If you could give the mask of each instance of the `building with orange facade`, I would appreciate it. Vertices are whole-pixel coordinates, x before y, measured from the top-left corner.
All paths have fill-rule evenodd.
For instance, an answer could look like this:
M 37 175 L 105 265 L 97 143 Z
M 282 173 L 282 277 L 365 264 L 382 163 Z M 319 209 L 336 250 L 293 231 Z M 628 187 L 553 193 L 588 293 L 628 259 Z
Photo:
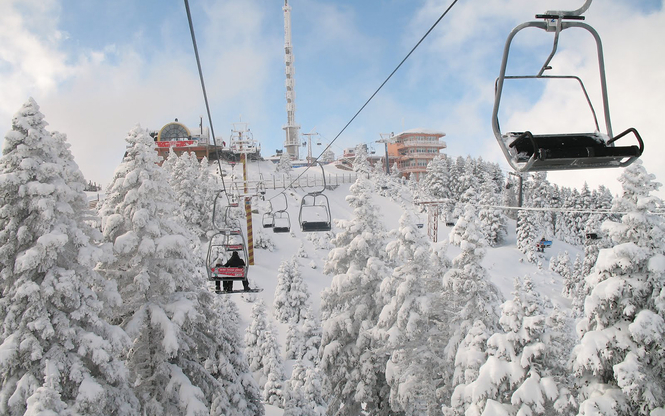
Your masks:
M 408 178 L 413 177 L 419 181 L 426 171 L 427 166 L 433 158 L 440 154 L 440 150 L 446 148 L 446 143 L 440 140 L 446 134 L 444 133 L 425 129 L 412 129 L 391 137 L 387 144 L 388 156 L 391 164 L 396 163 L 401 175 Z

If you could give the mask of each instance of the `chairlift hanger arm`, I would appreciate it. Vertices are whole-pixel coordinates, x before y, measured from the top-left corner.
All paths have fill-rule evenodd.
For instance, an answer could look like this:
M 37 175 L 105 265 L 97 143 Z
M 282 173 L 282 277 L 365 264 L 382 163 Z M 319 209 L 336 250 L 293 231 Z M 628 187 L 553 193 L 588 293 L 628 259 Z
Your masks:
M 588 10 L 593 0 L 586 0 L 584 4 L 578 9 L 571 11 L 547 11 L 545 15 L 549 16 L 553 16 L 563 18 L 582 18 L 583 13 Z

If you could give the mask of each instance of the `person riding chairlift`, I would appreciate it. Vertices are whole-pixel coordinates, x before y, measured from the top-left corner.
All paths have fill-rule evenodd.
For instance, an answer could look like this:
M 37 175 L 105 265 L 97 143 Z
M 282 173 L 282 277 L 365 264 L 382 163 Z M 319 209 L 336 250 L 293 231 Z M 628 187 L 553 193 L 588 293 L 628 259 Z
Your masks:
M 224 267 L 237 267 L 235 268 L 245 267 L 245 261 L 241 258 L 239 256 L 237 251 L 233 251 L 231 257 L 224 265 Z M 224 291 L 229 292 L 233 291 L 233 280 L 223 281 L 223 287 Z M 246 275 L 242 281 L 243 285 L 245 291 L 249 291 L 250 289 Z M 218 285 L 217 290 L 219 291 Z

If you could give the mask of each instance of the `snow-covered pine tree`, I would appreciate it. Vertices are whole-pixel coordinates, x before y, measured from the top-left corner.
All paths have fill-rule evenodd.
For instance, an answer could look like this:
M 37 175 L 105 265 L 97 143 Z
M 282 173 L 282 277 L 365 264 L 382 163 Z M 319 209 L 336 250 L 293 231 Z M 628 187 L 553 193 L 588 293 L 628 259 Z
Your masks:
M 464 394 L 466 387 L 478 378 L 480 367 L 487 361 L 487 340 L 491 335 L 481 320 L 476 320 L 459 345 L 456 352 L 454 360 L 454 370 L 452 374 L 451 382 L 447 389 L 453 392 L 450 403 L 445 403 L 442 407 L 442 413 L 446 416 L 456 416 L 464 413 L 469 404 L 465 402 Z
M 451 198 L 450 179 L 450 162 L 446 155 L 441 154 L 437 156 L 427 165 L 425 177 L 420 182 L 421 186 L 433 199 L 442 200 Z
M 263 300 L 260 300 L 253 305 L 251 312 L 250 323 L 245 331 L 244 339 L 244 343 L 246 347 L 245 354 L 249 363 L 249 367 L 252 372 L 256 372 L 263 369 L 263 364 L 262 359 L 268 352 L 264 349 L 267 345 L 264 338 L 264 334 L 271 329 L 271 325 L 267 315 L 266 306 Z
M 390 354 L 386 367 L 386 378 L 390 389 L 390 404 L 393 410 L 408 415 L 439 415 L 441 405 L 437 396 L 437 388 L 443 384 L 442 376 L 442 367 L 446 364 L 441 360 L 443 347 L 440 336 L 445 330 L 440 323 L 446 322 L 442 308 L 441 270 L 433 271 L 430 262 L 429 244 L 425 236 L 416 227 L 414 217 L 406 210 L 400 219 L 399 229 L 395 231 L 396 239 L 387 245 L 386 250 L 392 261 L 398 265 L 390 276 L 382 282 L 380 295 L 385 305 L 382 310 L 373 334 L 377 339 L 380 350 Z
M 520 210 L 517 217 L 517 248 L 524 253 L 529 262 L 536 263 L 540 257 L 537 253 L 536 243 L 542 238 L 551 238 L 553 234 L 553 226 L 551 212 Z M 524 203 L 524 207 L 541 208 L 546 207 L 550 200 L 550 187 L 546 177 L 546 172 L 537 172 L 530 177 L 530 180 L 525 181 Z
M 276 171 L 288 175 L 293 169 L 292 165 L 291 156 L 287 153 L 289 152 L 283 152 L 276 168 Z
M 579 398 L 581 415 L 653 415 L 665 413 L 665 306 L 664 298 L 665 288 L 665 225 L 662 217 L 654 213 L 661 201 L 650 193 L 660 186 L 646 170 L 639 160 L 624 170 L 619 179 L 622 184 L 623 195 L 615 201 L 615 211 L 623 213 L 620 222 L 606 221 L 602 229 L 614 245 L 610 248 L 600 250 L 594 270 L 586 280 L 590 290 L 584 305 L 584 317 L 577 327 L 582 337 L 575 348 L 573 367 L 583 387 Z
M 366 176 L 370 173 L 372 169 L 368 160 L 367 149 L 366 145 L 357 145 L 355 149 L 355 156 L 353 164 L 353 170 L 358 174 L 364 173 Z
M 173 180 L 172 177 L 176 175 L 175 166 L 179 158 L 173 147 L 171 147 L 167 156 L 162 163 L 162 168 L 166 171 L 169 176 L 169 184 Z
M 460 217 L 450 233 L 449 242 L 461 248 L 461 253 L 453 259 L 452 268 L 443 276 L 444 297 L 448 308 L 451 312 L 451 318 L 448 324 L 452 331 L 446 349 L 446 358 L 450 363 L 454 362 L 459 345 L 477 321 L 481 321 L 490 335 L 497 327 L 499 319 L 497 309 L 502 297 L 495 285 L 490 281 L 486 271 L 480 264 L 485 253 L 484 248 L 485 244 L 478 227 L 478 220 L 473 206 L 467 205 L 464 214 Z M 452 387 L 449 383 L 446 395 L 450 395 Z M 447 378 L 452 380 L 452 373 Z
M 543 237 L 538 226 L 533 221 L 534 219 L 527 210 L 519 210 L 517 217 L 516 233 L 517 241 L 517 248 L 525 254 L 527 259 L 531 262 L 536 262 L 538 258 L 536 243 Z
M 199 187 L 203 189 L 202 196 L 205 202 L 201 220 L 202 221 L 201 226 L 204 231 L 211 230 L 212 228 L 212 217 L 214 210 L 214 203 L 215 197 L 220 188 L 216 176 L 210 174 L 210 164 L 207 157 L 203 157 L 199 164 L 199 172 L 198 177 Z
M 478 212 L 479 224 L 484 237 L 489 246 L 495 246 L 503 241 L 507 233 L 507 229 L 506 218 L 501 210 L 493 207 L 501 204 L 501 192 L 487 172 L 485 172 L 480 186 L 479 199 L 479 203 L 481 207 Z
M 281 407 L 284 405 L 284 393 L 283 388 L 285 379 L 282 359 L 280 353 L 280 348 L 276 336 L 276 330 L 270 321 L 266 311 L 264 300 L 259 300 L 252 308 L 251 321 L 245 332 L 246 353 L 250 369 L 259 380 L 259 385 L 263 392 L 262 397 L 265 402 Z
M 297 323 L 301 321 L 304 311 L 309 306 L 310 293 L 299 269 L 300 265 L 295 257 L 282 262 L 278 270 L 278 280 L 275 291 L 273 303 L 273 313 L 274 317 L 278 322 L 285 323 Z
M 302 322 L 302 327 L 298 327 L 297 333 L 299 337 L 298 347 L 293 358 L 296 360 L 285 394 L 285 414 L 322 416 L 326 413 L 327 405 L 323 397 L 323 373 L 318 364 L 318 350 L 321 344 L 321 329 L 320 324 L 309 307 L 305 310 Z
M 378 303 L 376 298 L 381 282 L 390 272 L 384 263 L 386 235 L 376 206 L 372 201 L 373 184 L 363 175 L 358 175 L 356 182 L 350 188 L 351 193 L 345 199 L 354 210 L 352 220 L 340 220 L 335 223 L 339 231 L 332 243 L 336 246 L 330 252 L 324 268 L 325 272 L 334 275 L 331 285 L 321 294 L 321 314 L 323 330 L 320 354 L 322 369 L 326 376 L 326 385 L 324 395 L 328 403 L 328 414 L 343 416 L 357 416 L 364 405 L 367 412 L 378 414 L 389 410 L 388 396 L 389 392 L 385 379 L 383 363 L 377 362 L 367 331 L 375 326 L 382 306 Z
M 282 408 L 284 407 L 284 389 L 285 379 L 283 363 L 280 353 L 280 348 L 273 330 L 267 330 L 263 336 L 266 343 L 266 348 L 267 354 L 262 358 L 263 364 L 263 374 L 265 381 L 263 388 L 263 402 Z
M 176 199 L 180 207 L 182 217 L 185 225 L 195 236 L 200 237 L 204 236 L 209 227 L 206 220 L 209 212 L 208 187 L 208 183 L 202 182 L 200 179 L 201 172 L 200 165 L 194 153 L 185 152 L 178 159 L 175 165 L 175 171 L 170 182 L 175 194 Z
M 571 262 L 570 256 L 567 250 L 563 250 L 565 251 L 558 253 L 557 258 L 556 267 L 553 271 L 563 277 L 564 281 L 564 294 L 568 296 L 569 292 L 574 284 L 575 279 L 572 275 Z
M 97 243 L 102 236 L 85 222 L 92 217 L 84 191 L 85 181 L 70 152 L 64 134 L 47 132 L 46 124 L 37 104 L 31 97 L 12 118 L 12 130 L 6 134 L 0 160 L 0 315 L 0 413 L 4 415 L 70 415 L 133 415 L 138 413 L 138 402 L 129 384 L 127 369 L 119 357 L 129 345 L 129 338 L 121 328 L 108 323 L 104 310 L 117 306 L 118 295 L 114 285 L 106 283 L 94 270 L 94 265 L 108 254 Z
M 287 359 L 297 360 L 303 358 L 305 358 L 313 363 L 319 363 L 318 352 L 321 345 L 321 324 L 314 314 L 310 304 L 301 313 L 300 322 L 290 321 L 289 323 L 287 337 L 287 350 L 286 355 Z
M 502 306 L 502 313 L 500 321 L 504 333 L 496 333 L 487 340 L 487 359 L 477 371 L 477 376 L 472 382 L 458 385 L 455 389 L 448 414 L 481 414 L 532 415 L 570 414 L 573 401 L 565 385 L 570 381 L 566 379 L 565 365 L 555 353 L 560 353 L 558 346 L 569 345 L 559 339 L 563 334 L 558 331 L 550 332 L 546 325 L 550 308 L 533 287 L 530 279 L 526 278 L 522 281 L 516 279 L 513 299 L 505 302 Z M 479 347 L 473 347 L 471 358 L 473 363 L 482 358 L 477 351 Z
M 132 339 L 132 348 L 126 357 L 132 383 L 141 405 L 141 413 L 148 415 L 182 414 L 252 415 L 263 412 L 257 387 L 247 376 L 248 370 L 241 353 L 238 336 L 230 332 L 238 328 L 225 328 L 229 318 L 221 314 L 220 300 L 205 290 L 204 269 L 193 262 L 190 244 L 194 236 L 181 224 L 180 211 L 164 171 L 159 165 L 153 141 L 146 131 L 138 126 L 128 133 L 127 141 L 129 145 L 126 156 L 115 172 L 101 211 L 103 238 L 113 245 L 114 258 L 100 263 L 99 269 L 105 277 L 117 283 L 123 304 L 114 310 L 114 320 L 123 327 Z
M 291 379 L 288 381 L 285 396 L 284 416 L 322 416 L 326 415 L 327 406 L 321 394 L 322 380 L 322 375 L 320 369 L 311 363 L 301 359 L 296 362 L 293 367 Z
M 589 284 L 587 284 L 586 278 L 591 275 L 594 267 L 597 261 L 601 245 L 597 242 L 597 240 L 585 239 L 584 250 L 584 258 L 577 279 L 577 284 L 574 290 L 571 294 L 573 312 L 578 316 L 582 316 L 584 311 L 584 302 L 587 296 L 590 294 L 591 288 Z

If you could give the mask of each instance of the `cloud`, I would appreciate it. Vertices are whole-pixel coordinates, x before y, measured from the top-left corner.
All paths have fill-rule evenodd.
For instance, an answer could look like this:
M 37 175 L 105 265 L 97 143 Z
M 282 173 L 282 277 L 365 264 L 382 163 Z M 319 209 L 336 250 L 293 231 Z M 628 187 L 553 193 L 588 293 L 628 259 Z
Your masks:
M 58 12 L 59 7 L 55 1 L 30 1 L 8 0 L 0 3 L 0 90 L 2 98 L 0 102 L 0 117 L 5 120 L 10 119 L 29 95 L 47 94 L 53 92 L 61 81 L 71 75 L 74 69 L 66 63 L 66 55 L 56 49 L 63 37 L 63 33 L 59 31 L 49 17 Z M 8 125 L 1 123 L 0 127 Z
M 53 6 L 39 11 L 56 23 L 41 28 L 41 34 L 23 24 L 27 11 L 12 6 L 9 21 L 13 26 L 4 29 L 18 31 L 20 36 L 7 38 L 5 50 L 28 50 L 21 55 L 2 54 L 11 57 L 14 65 L 22 65 L 26 70 L 8 69 L 14 83 L 1 85 L 3 98 L 11 90 L 11 99 L 4 100 L 5 107 L 0 108 L 0 126 L 8 130 L 11 116 L 30 95 L 36 99 L 50 124 L 49 129 L 66 133 L 76 160 L 87 179 L 106 184 L 121 160 L 125 149 L 124 137 L 135 124 L 141 123 L 143 127 L 156 129 L 178 117 L 188 125 L 197 124 L 199 116 L 206 118 L 199 79 L 188 30 L 186 38 L 175 44 L 172 33 L 177 27 L 152 33 L 152 37 L 139 36 L 130 43 L 101 44 L 95 49 L 73 47 L 59 34 L 58 23 L 61 11 L 54 1 Z M 263 12 L 256 2 L 209 2 L 204 5 L 206 14 L 194 16 L 208 95 L 213 114 L 216 130 L 226 132 L 231 122 L 244 113 L 264 114 L 262 91 L 266 82 L 266 68 L 270 60 L 281 57 L 274 43 L 266 39 L 259 29 L 263 19 Z M 183 10 L 178 10 L 182 18 L 180 25 L 187 25 Z M 136 28 L 138 34 L 144 33 L 142 28 Z

